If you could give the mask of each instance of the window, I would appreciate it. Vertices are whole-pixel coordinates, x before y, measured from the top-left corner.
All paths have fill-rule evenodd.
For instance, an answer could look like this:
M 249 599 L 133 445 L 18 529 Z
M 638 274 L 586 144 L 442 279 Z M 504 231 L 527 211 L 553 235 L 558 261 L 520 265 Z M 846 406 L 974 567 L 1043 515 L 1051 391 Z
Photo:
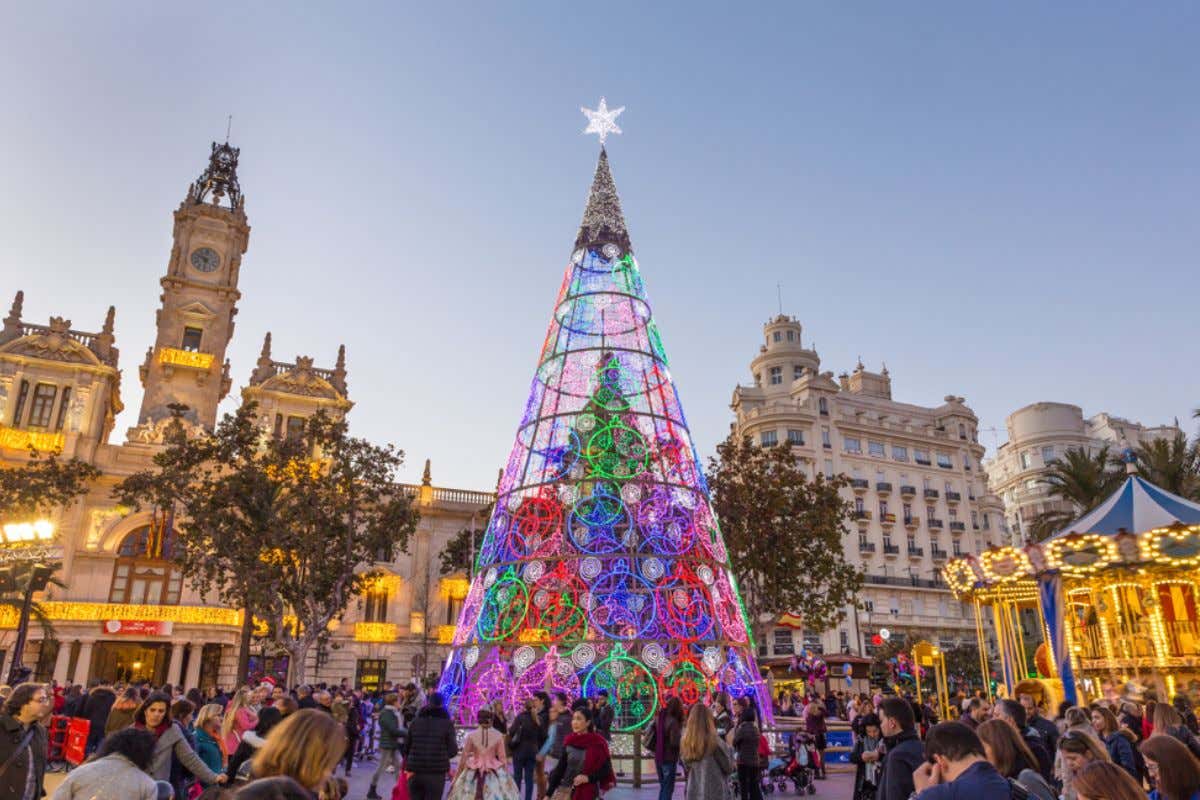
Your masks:
M 794 429 L 789 429 L 787 432 L 788 443 L 792 445 L 802 446 L 805 445 L 803 431 Z
M 386 622 L 389 593 L 385 587 L 367 591 L 363 599 L 364 604 L 363 621 L 368 622 Z
M 824 473 L 827 478 L 833 478 L 834 474 L 833 461 L 827 458 L 824 462 Z
M 794 342 L 794 331 L 788 330 L 786 333 L 786 337 L 788 342 Z
M 781 332 L 777 331 L 773 333 L 773 342 L 781 342 L 782 338 Z
M 57 394 L 57 386 L 52 384 L 38 383 L 34 391 L 27 426 L 33 428 L 48 428 L 51 421 L 55 398 Z
M 274 435 L 276 439 L 281 438 L 283 431 L 283 415 L 276 412 L 274 426 Z
M 953 493 L 953 484 L 947 481 L 944 485 L 944 489 L 947 494 Z
M 967 436 L 966 433 L 966 429 L 964 424 L 960 423 L 958 427 L 959 436 L 960 440 L 966 440 Z
M 904 503 L 902 507 L 903 518 L 905 522 L 909 522 L 912 518 L 912 505 L 908 503 Z
M 831 438 L 830 431 L 828 427 L 822 427 L 822 443 L 823 447 L 827 448 L 831 448 Z
M 306 424 L 306 418 L 299 416 L 288 416 L 286 424 L 286 435 L 289 439 L 298 437 L 302 435 Z
M 55 430 L 60 432 L 63 430 L 66 419 L 67 411 L 68 413 L 71 393 L 71 387 L 64 387 L 60 400 L 59 411 L 55 426 Z
M 839 646 L 844 650 L 849 649 L 849 636 L 848 631 L 844 630 L 839 630 Z
M 13 427 L 20 427 L 22 423 L 22 418 L 24 409 L 27 399 L 29 388 L 29 382 L 26 380 L 22 380 L 20 386 L 16 402 L 12 423 Z
M 793 365 L 793 380 L 797 380 L 801 378 L 803 374 L 803 366 L 799 365 Z
M 1044 464 L 1048 465 L 1056 459 L 1055 448 L 1052 446 L 1044 446 L 1042 449 L 1042 457 Z
M 950 506 L 948 509 L 948 516 L 951 521 L 957 521 L 957 510 L 955 506 Z
M 865 509 L 864 501 L 862 497 L 855 497 L 855 509 L 856 513 L 862 513 Z
M 879 500 L 879 511 L 881 518 L 886 516 L 888 513 L 888 502 L 885 500 Z
M 769 383 L 772 385 L 777 385 L 782 384 L 782 367 L 769 367 Z
M 990 526 L 989 515 L 985 512 L 982 516 L 982 526 L 984 530 L 989 530 Z
M 828 405 L 827 398 L 821 396 L 818 400 L 818 406 L 819 414 L 823 416 L 828 416 Z
M 976 511 L 972 509 L 971 514 L 971 522 L 974 528 L 979 528 L 978 521 L 978 515 Z
M 173 546 L 171 532 L 166 530 L 164 525 L 146 525 L 132 532 L 123 539 L 118 549 L 110 592 L 109 602 L 118 603 L 160 605 L 177 605 L 180 599 L 181 575 L 172 562 Z
M 1031 465 L 1031 461 L 1030 456 L 1028 451 L 1023 451 L 1020 455 L 1020 461 L 1022 469 L 1029 469 Z
M 769 431 L 762 431 L 760 434 L 760 444 L 764 447 L 775 447 L 778 443 L 777 432 L 773 430 Z
M 869 544 L 869 539 L 867 533 L 859 533 L 859 544 L 860 550 L 866 548 Z
M 928 490 L 932 489 L 932 485 L 931 480 L 927 477 L 923 477 L 923 489 L 927 491 Z
M 939 467 L 948 469 L 953 467 L 951 456 L 945 453 L 937 453 L 937 462 Z
M 191 327 L 185 327 L 182 340 L 181 347 L 184 351 L 199 352 L 202 339 L 202 329 Z
M 885 457 L 886 449 L 884 443 L 870 440 L 868 442 L 869 454 L 872 456 L 881 458 Z
M 908 453 L 906 447 L 893 445 L 892 450 L 892 456 L 894 460 L 905 462 L 908 460 Z
M 775 655 L 790 655 L 794 653 L 794 644 L 792 630 L 788 628 L 775 628 L 772 633 L 773 635 L 772 648 Z
M 863 600 L 863 610 L 867 611 L 868 613 L 872 613 L 874 610 L 874 604 L 873 600 Z
M 931 464 L 930 458 L 928 450 L 918 449 L 914 449 L 914 459 L 916 463 L 928 466 Z
M 952 541 L 952 554 L 956 557 L 961 556 L 962 554 L 960 542 L 957 538 Z
M 926 505 L 926 511 L 927 519 L 936 519 L 936 508 L 932 505 Z
M 819 633 L 815 633 L 805 632 L 803 638 L 803 645 L 809 652 L 819 654 L 823 653 L 823 647 Z
M 861 452 L 861 442 L 859 439 L 850 437 L 844 437 L 844 447 L 846 452 L 860 454 Z

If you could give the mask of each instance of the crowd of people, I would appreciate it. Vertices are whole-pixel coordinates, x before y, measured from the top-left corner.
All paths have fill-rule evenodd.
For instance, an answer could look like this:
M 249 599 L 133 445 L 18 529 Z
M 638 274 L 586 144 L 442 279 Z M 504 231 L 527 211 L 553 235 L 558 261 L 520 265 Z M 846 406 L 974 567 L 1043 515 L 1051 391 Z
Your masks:
M 1062 703 L 1050 719 L 1036 697 L 1028 694 L 991 701 L 979 694 L 951 704 L 951 720 L 938 722 L 927 708 L 899 696 L 859 696 L 847 708 L 855 740 L 850 759 L 856 766 L 854 800 L 1014 800 L 1200 800 L 1200 740 L 1197 719 L 1187 699 L 1179 696 L 1171 702 L 1099 701 L 1085 707 Z

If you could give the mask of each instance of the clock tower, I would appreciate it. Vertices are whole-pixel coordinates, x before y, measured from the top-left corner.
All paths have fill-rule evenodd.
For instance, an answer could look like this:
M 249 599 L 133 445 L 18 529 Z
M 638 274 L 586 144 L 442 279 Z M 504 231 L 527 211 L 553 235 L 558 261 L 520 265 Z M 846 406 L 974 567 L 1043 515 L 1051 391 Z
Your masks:
M 250 232 L 237 175 L 239 150 L 226 143 L 213 143 L 208 167 L 190 187 L 186 197 L 174 214 L 174 242 L 165 276 L 160 281 L 163 291 L 156 317 L 157 337 L 139 371 L 144 393 L 137 426 L 128 431 L 129 440 L 148 443 L 161 442 L 164 426 L 178 413 L 188 427 L 214 428 L 218 405 L 230 389 L 229 363 L 224 356 L 234 329 L 241 259 L 246 249 Z

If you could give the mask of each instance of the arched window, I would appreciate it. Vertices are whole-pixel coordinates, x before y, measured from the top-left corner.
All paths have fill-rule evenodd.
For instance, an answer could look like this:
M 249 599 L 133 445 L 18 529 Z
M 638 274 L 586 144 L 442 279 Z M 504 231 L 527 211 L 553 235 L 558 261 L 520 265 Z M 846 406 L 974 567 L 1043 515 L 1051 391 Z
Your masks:
M 109 601 L 115 603 L 176 605 L 180 602 L 181 574 L 172 561 L 172 541 L 170 535 L 161 533 L 163 525 L 145 525 L 126 535 L 118 548 Z

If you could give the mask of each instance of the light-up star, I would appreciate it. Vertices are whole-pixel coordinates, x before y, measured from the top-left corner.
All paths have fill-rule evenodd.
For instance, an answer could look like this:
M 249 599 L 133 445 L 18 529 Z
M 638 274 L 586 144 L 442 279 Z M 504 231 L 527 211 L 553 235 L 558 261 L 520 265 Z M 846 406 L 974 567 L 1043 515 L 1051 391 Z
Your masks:
M 624 111 L 626 107 L 621 107 L 611 110 L 607 108 L 606 99 L 601 97 L 598 108 L 594 110 L 581 107 L 581 111 L 588 119 L 588 124 L 584 132 L 586 134 L 594 133 L 598 135 L 601 144 L 603 145 L 609 133 L 621 134 L 622 132 L 615 122 L 615 118 Z

